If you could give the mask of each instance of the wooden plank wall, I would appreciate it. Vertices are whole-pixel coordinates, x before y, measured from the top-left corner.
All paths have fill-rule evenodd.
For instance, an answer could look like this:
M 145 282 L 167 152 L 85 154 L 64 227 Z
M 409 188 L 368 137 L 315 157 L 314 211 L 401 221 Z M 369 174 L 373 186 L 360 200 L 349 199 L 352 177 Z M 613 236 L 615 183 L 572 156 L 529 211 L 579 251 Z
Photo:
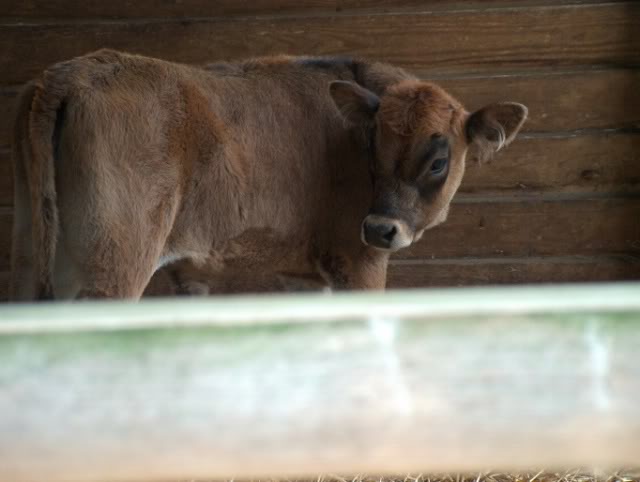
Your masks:
M 20 85 L 51 63 L 106 46 L 177 61 L 197 63 L 274 53 L 359 55 L 395 63 L 439 82 L 462 100 L 470 110 L 498 100 L 514 100 L 529 105 L 531 117 L 517 141 L 489 165 L 471 164 L 446 224 L 429 232 L 419 244 L 393 258 L 389 286 L 397 287 L 561 281 L 640 279 L 640 28 L 640 2 L 437 0 L 258 0 L 250 2 L 231 0 L 140 0 L 136 2 L 91 0 L 5 0 L 0 15 L 0 296 L 6 296 L 12 216 L 12 187 L 9 144 L 13 104 Z

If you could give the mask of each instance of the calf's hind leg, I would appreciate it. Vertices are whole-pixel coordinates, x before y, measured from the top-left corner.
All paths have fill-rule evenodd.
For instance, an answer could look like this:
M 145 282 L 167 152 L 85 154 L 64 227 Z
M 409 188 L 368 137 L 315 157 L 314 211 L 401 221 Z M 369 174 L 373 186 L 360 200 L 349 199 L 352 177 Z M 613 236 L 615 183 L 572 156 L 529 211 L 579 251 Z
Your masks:
M 164 239 L 155 241 L 150 235 L 145 239 L 130 239 L 128 243 L 120 243 L 112 237 L 106 237 L 83 253 L 83 259 L 76 259 L 82 279 L 80 289 L 75 298 L 89 298 L 93 299 L 102 298 L 139 299 L 155 270 L 163 248 Z
M 64 253 L 69 263 L 73 263 L 72 270 L 67 265 L 66 270 L 78 274 L 77 293 L 69 293 L 69 297 L 82 298 L 120 298 L 139 299 L 156 268 L 165 246 L 175 215 L 177 203 L 168 195 L 165 200 L 153 202 L 143 196 L 134 207 L 125 201 L 112 204 L 110 209 L 91 211 L 87 209 L 75 210 L 75 214 L 69 211 L 61 210 L 62 233 L 62 244 L 60 254 Z M 65 263 L 56 263 L 56 269 Z

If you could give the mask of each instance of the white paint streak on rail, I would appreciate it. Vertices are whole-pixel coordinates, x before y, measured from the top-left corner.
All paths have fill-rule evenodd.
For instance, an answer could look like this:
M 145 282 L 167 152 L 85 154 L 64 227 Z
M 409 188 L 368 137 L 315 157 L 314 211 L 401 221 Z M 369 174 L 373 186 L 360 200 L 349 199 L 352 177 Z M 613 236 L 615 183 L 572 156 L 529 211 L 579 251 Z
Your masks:
M 384 393 L 395 401 L 398 413 L 404 416 L 409 416 L 413 411 L 413 404 L 411 395 L 403 375 L 398 354 L 395 345 L 395 341 L 397 330 L 398 320 L 390 319 L 374 318 L 370 320 L 370 327 L 379 347 L 380 358 L 383 362 L 385 375 L 390 385 Z
M 611 399 L 607 385 L 610 368 L 610 349 L 609 344 L 602 332 L 598 321 L 594 319 L 588 321 L 585 337 L 590 355 L 592 380 L 592 388 L 594 404 L 600 410 L 605 411 L 611 408 Z

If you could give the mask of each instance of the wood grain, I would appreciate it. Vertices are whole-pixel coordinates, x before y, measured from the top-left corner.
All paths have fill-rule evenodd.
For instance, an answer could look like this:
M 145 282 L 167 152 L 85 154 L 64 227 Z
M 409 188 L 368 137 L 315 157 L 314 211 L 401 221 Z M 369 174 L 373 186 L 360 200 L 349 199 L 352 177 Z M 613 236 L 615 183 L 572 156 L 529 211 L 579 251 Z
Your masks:
M 616 253 L 640 253 L 640 199 L 607 199 L 585 200 L 560 199 L 552 201 L 537 200 L 534 196 L 529 202 L 501 202 L 497 197 L 495 201 L 471 202 L 460 202 L 452 204 L 449 218 L 444 224 L 426 232 L 421 241 L 396 255 L 396 259 L 429 259 L 433 257 L 496 256 L 585 255 Z
M 6 148 L 11 144 L 13 125 L 14 125 L 16 104 L 19 91 L 19 87 L 0 89 L 0 149 Z
M 6 0 L 3 5 L 2 15 L 6 20 L 16 16 L 21 19 L 76 18 L 136 18 L 207 17 L 237 15 L 280 15 L 309 14 L 366 11 L 384 12 L 411 9 L 425 10 L 442 9 L 467 9 L 508 6 L 513 6 L 513 0 L 392 0 L 311 0 L 255 0 L 251 1 L 225 0 L 217 0 L 213 2 L 209 0 L 140 0 L 133 2 L 106 2 L 98 0 Z M 552 4 L 600 3 L 596 0 L 558 0 Z M 550 1 L 518 0 L 518 6 L 549 4 Z
M 446 223 L 427 232 L 420 242 L 396 255 L 395 259 L 427 259 L 443 257 L 462 257 L 531 256 L 598 255 L 615 253 L 640 254 L 640 199 L 605 199 L 583 200 L 561 199 L 553 201 L 538 200 L 534 198 L 529 201 L 501 202 L 497 199 L 480 202 L 458 202 L 452 205 L 451 212 Z M 0 270 L 8 269 L 9 263 L 11 236 L 11 211 L 7 209 L 0 211 Z
M 640 70 L 617 69 L 610 70 L 518 75 L 435 80 L 461 100 L 471 112 L 490 103 L 507 100 L 523 103 L 529 107 L 529 118 L 523 128 L 524 132 L 562 132 L 586 129 L 640 129 L 640 97 L 635 86 L 640 85 Z M 0 146 L 8 146 L 14 116 L 14 106 L 17 96 L 17 88 L 0 89 Z
M 389 266 L 388 289 L 471 286 L 482 285 L 555 283 L 592 282 L 606 282 L 640 280 L 640 256 L 597 256 L 517 257 L 483 258 L 448 258 L 433 260 L 394 262 Z M 170 279 L 163 269 L 154 275 L 144 297 L 163 296 L 174 296 L 175 292 Z M 0 301 L 7 301 L 8 295 L 10 273 L 3 270 L 0 274 Z
M 640 134 L 602 133 L 567 137 L 520 137 L 507 148 L 499 153 L 491 163 L 481 164 L 470 160 L 467 164 L 467 169 L 459 192 L 466 193 L 487 194 L 549 192 L 565 193 L 612 192 L 640 192 Z
M 0 206 L 6 206 L 13 205 L 13 171 L 11 161 L 11 155 L 9 150 L 0 148 Z
M 11 246 L 12 242 L 12 227 L 13 211 L 5 208 L 0 208 L 0 271 L 10 269 Z
M 33 77 L 49 64 L 104 47 L 109 47 L 189 63 L 199 63 L 277 53 L 302 54 L 344 54 L 368 56 L 410 68 L 438 73 L 511 71 L 516 68 L 537 68 L 594 64 L 613 66 L 623 66 L 640 63 L 637 25 L 640 20 L 640 6 L 636 3 L 539 7 L 498 10 L 340 16 L 324 16 L 228 19 L 223 22 L 214 20 L 71 22 L 5 24 L 0 42 L 0 67 L 4 84 L 18 84 Z
M 389 267 L 387 288 L 449 287 L 481 285 L 537 283 L 598 282 L 632 280 L 640 280 L 640 256 L 620 255 L 601 255 L 599 256 L 560 256 L 526 257 L 443 258 L 431 260 L 393 260 Z M 175 296 L 177 287 L 166 269 L 162 269 L 155 273 L 145 291 L 144 297 Z M 253 276 L 254 284 L 247 288 L 246 282 L 242 284 L 242 289 L 247 292 L 266 293 L 281 290 L 273 280 L 268 277 L 258 282 Z M 237 292 L 238 288 L 231 284 L 226 286 L 224 293 L 214 291 L 210 294 L 227 294 Z
M 0 271 L 0 302 L 8 300 L 9 293 L 10 273 L 9 271 Z
M 208 0 L 184 0 L 179 2 L 163 0 L 146 0 L 124 4 L 120 2 L 103 2 L 99 0 L 78 1 L 56 0 L 51 1 L 35 0 L 28 1 L 8 0 L 3 12 L 3 16 L 11 16 L 31 18 L 90 18 L 95 17 L 118 18 L 171 17 L 209 17 L 235 15 L 294 14 L 305 14 L 323 12 L 342 12 L 357 9 L 397 9 L 428 6 L 433 7 L 448 3 L 454 3 L 460 6 L 474 2 L 446 2 L 442 0 L 395 0 L 392 4 L 387 0 L 255 0 L 251 1 L 219 0 L 212 2 Z
M 632 280 L 640 280 L 640 257 L 622 256 L 605 256 L 593 257 L 568 256 L 564 257 L 516 257 L 424 260 L 416 262 L 394 263 L 389 267 L 388 278 L 388 288 L 442 287 L 534 283 L 601 282 Z
M 527 105 L 529 109 L 529 118 L 523 127 L 524 131 L 546 132 L 601 128 L 640 128 L 640 95 L 637 88 L 640 83 L 640 70 L 619 70 L 596 71 L 529 73 L 519 75 L 478 78 L 477 76 L 459 79 L 435 79 L 438 83 L 463 102 L 470 112 L 493 102 L 514 101 Z

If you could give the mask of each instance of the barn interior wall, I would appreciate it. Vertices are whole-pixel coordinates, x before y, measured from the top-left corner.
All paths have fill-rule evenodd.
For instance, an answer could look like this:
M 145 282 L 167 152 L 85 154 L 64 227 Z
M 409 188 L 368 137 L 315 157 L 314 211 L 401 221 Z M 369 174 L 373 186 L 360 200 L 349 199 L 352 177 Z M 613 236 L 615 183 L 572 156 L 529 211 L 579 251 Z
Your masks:
M 341 0 L 258 0 L 251 2 L 192 0 L 140 0 L 136 2 L 89 0 L 6 0 L 0 15 L 0 299 L 6 299 L 9 275 L 13 195 L 10 143 L 14 104 L 21 85 L 49 65 L 105 46 L 180 62 L 200 63 L 276 53 L 329 55 L 346 54 L 392 62 L 440 83 L 463 101 L 470 111 L 497 100 L 520 101 L 530 108 L 530 118 L 516 142 L 490 164 L 471 163 L 447 223 L 427 233 L 419 244 L 393 258 L 390 268 L 389 287 L 448 286 L 495 283 L 623 280 L 640 278 L 640 69 L 640 4 L 636 2 L 547 1 Z

